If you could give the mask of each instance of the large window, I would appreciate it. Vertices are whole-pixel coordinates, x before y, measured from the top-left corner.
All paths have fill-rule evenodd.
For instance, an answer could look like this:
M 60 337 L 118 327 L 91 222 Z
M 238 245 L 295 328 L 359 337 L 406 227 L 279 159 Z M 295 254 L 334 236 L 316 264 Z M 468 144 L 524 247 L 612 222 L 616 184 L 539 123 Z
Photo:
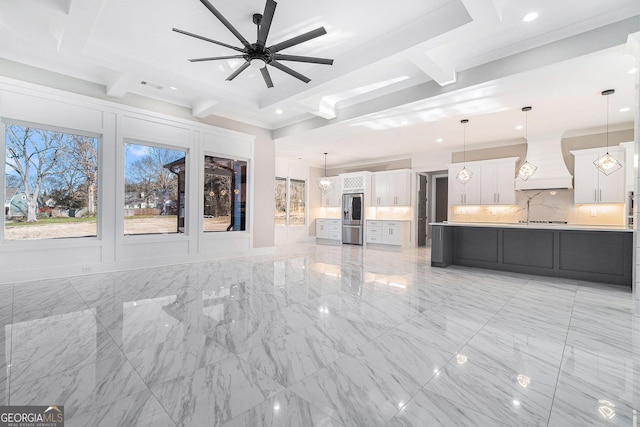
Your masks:
M 124 212 L 124 235 L 180 233 L 184 232 L 185 222 L 185 202 L 186 152 L 141 144 L 127 143 L 125 147 L 125 189 Z
M 5 201 L 4 205 L 5 217 L 5 240 L 29 240 L 97 236 L 98 192 L 98 138 L 91 136 L 17 124 L 8 123 L 6 127 L 5 155 L 6 171 Z
M 247 162 L 211 156 L 204 156 L 204 192 L 203 228 L 205 232 L 217 231 L 246 231 L 246 198 Z
M 306 224 L 306 182 L 303 180 L 282 178 L 276 177 L 275 184 L 275 225 L 282 225 L 297 226 Z

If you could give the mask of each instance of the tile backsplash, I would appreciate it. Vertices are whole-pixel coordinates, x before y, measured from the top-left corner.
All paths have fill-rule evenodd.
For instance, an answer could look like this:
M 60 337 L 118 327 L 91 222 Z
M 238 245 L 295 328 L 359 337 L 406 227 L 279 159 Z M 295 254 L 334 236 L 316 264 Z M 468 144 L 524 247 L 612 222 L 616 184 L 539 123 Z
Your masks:
M 516 191 L 516 205 L 503 205 L 451 206 L 449 214 L 449 221 L 460 222 L 477 222 L 516 223 L 527 220 L 526 201 L 530 199 L 530 221 L 542 221 L 565 222 L 569 224 L 586 225 L 610 225 L 625 226 L 624 204 L 573 205 L 573 189 L 559 189 L 557 190 L 538 190 Z

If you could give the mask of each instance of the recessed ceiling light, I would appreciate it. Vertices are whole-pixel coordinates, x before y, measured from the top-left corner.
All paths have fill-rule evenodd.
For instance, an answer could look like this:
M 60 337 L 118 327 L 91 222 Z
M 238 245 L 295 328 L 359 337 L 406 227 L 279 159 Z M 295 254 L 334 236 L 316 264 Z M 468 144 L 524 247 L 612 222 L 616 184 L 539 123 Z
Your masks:
M 637 68 L 632 68 L 629 70 L 628 71 L 629 74 L 633 74 L 637 72 Z
M 442 143 L 443 141 L 443 139 L 441 138 L 439 138 L 435 141 L 438 143 Z
M 170 86 L 170 89 L 175 91 L 179 89 L 178 88 L 173 86 Z
M 538 18 L 539 14 L 536 12 L 529 12 L 531 13 L 527 13 L 523 18 L 523 21 L 526 22 L 530 22 Z
M 522 125 L 518 125 L 514 127 L 516 128 L 514 129 L 519 130 L 521 130 L 525 127 Z
M 619 112 L 623 112 L 621 113 L 627 112 L 631 110 L 629 107 L 622 107 L 624 108 L 620 108 Z
M 283 112 L 283 110 L 281 109 L 277 109 L 276 112 L 276 114 L 282 114 Z

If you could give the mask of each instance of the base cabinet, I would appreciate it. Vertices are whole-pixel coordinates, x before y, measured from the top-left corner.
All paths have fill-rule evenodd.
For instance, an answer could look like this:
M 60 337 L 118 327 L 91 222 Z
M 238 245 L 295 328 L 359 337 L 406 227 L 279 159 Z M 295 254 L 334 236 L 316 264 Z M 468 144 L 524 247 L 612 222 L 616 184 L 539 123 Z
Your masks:
M 452 247 L 452 228 L 439 225 L 433 225 L 432 228 L 431 255 L 431 265 L 438 267 L 446 267 L 452 264 L 453 260 Z
M 370 220 L 366 222 L 366 243 L 391 245 L 398 246 L 405 246 L 409 243 L 410 225 L 409 221 Z
M 316 238 L 321 239 L 337 240 L 341 240 L 341 220 L 337 219 L 316 219 Z
M 431 265 L 437 267 L 446 267 L 451 264 L 537 275 L 559 277 L 621 285 L 632 286 L 633 233 L 624 231 L 596 231 L 557 229 L 514 228 L 459 226 L 451 226 L 432 224 L 433 238 L 431 254 Z

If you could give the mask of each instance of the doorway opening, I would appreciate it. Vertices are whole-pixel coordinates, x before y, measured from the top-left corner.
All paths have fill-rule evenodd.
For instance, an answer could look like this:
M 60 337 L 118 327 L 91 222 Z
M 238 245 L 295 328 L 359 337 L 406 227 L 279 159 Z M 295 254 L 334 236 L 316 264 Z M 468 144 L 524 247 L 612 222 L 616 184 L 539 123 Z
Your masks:
M 448 175 L 447 171 L 437 171 L 433 172 L 418 173 L 417 217 L 417 240 L 418 246 L 426 246 L 430 245 L 431 228 L 428 224 L 431 222 L 443 222 L 448 220 Z

